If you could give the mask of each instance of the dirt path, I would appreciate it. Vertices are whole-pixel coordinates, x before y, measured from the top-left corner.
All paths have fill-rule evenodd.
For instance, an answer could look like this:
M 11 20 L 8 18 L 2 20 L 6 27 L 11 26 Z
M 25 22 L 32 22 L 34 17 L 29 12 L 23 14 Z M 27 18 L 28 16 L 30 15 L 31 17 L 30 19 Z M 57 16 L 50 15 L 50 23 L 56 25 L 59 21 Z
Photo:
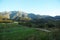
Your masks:
M 34 29 L 43 31 L 48 32 L 52 32 L 50 30 L 39 28 L 34 28 Z

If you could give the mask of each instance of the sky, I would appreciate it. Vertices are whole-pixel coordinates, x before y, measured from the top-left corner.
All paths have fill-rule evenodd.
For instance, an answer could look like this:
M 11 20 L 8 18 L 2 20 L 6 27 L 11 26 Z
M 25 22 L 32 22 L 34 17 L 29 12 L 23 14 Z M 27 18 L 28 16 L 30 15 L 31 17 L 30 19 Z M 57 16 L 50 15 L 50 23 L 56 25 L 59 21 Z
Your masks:
M 60 0 L 0 0 L 0 11 L 3 11 L 1 12 L 6 11 L 21 11 L 29 13 L 32 13 L 40 15 L 48 15 L 52 16 L 59 15 L 60 17 Z

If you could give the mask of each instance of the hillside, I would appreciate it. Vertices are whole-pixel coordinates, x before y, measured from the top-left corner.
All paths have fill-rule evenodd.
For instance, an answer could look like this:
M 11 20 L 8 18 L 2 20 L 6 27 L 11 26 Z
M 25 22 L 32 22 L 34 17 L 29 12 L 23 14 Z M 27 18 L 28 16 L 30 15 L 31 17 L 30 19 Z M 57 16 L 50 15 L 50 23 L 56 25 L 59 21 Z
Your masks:
M 0 31 L 0 40 L 48 40 L 49 39 L 49 40 L 53 40 L 53 38 L 52 38 L 52 34 L 48 32 L 45 32 L 40 30 L 38 31 L 37 29 L 31 28 L 25 26 L 22 26 L 17 24 L 0 24 L 1 27 L 0 28 L 1 31 Z M 48 34 L 49 33 L 49 34 Z M 50 35 L 49 35 L 50 34 Z M 52 39 L 51 38 L 52 38 Z
M 0 12 L 0 17 L 4 18 L 12 19 L 13 20 L 17 20 L 21 18 L 31 18 L 32 20 L 37 19 L 43 19 L 41 18 L 46 19 L 51 19 L 56 20 L 60 20 L 60 16 L 54 16 L 54 17 L 47 15 L 36 15 L 33 13 L 27 13 L 19 11 L 11 11 L 9 12 Z M 2 18 L 0 18 L 0 19 L 1 19 Z

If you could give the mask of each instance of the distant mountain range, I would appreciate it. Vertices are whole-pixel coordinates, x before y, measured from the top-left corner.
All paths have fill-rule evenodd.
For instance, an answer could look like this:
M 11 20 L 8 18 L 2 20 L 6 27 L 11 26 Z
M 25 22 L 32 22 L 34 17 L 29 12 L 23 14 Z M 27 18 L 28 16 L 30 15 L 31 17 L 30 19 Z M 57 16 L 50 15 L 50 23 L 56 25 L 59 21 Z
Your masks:
M 31 13 L 27 15 L 29 16 L 29 17 L 33 19 L 47 19 L 45 20 L 49 19 L 58 20 L 60 20 L 60 16 L 56 16 L 54 17 L 47 15 L 36 15 L 32 13 Z
M 17 20 L 21 17 L 27 17 L 33 19 L 31 20 L 40 19 L 51 19 L 56 20 L 60 20 L 60 16 L 56 16 L 54 17 L 47 15 L 36 15 L 33 13 L 28 13 L 17 11 L 11 11 L 7 13 L 5 11 L 4 15 L 6 15 L 8 19 L 9 16 L 11 20 L 12 19 Z M 0 14 L 0 16 L 2 12 L 3 13 L 2 11 Z M 7 14 L 8 14 L 9 15 L 7 15 Z

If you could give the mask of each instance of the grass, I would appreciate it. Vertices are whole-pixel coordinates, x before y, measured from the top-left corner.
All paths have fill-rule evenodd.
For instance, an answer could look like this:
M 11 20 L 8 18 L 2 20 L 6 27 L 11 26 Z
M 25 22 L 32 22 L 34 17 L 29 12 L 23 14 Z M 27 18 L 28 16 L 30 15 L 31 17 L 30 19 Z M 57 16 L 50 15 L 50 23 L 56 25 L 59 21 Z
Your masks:
M 16 24 L 12 23 L 14 24 L 0 24 L 0 40 L 53 40 L 53 38 L 51 34 L 51 33 L 40 31 L 36 30 L 32 28 L 30 28 Z

